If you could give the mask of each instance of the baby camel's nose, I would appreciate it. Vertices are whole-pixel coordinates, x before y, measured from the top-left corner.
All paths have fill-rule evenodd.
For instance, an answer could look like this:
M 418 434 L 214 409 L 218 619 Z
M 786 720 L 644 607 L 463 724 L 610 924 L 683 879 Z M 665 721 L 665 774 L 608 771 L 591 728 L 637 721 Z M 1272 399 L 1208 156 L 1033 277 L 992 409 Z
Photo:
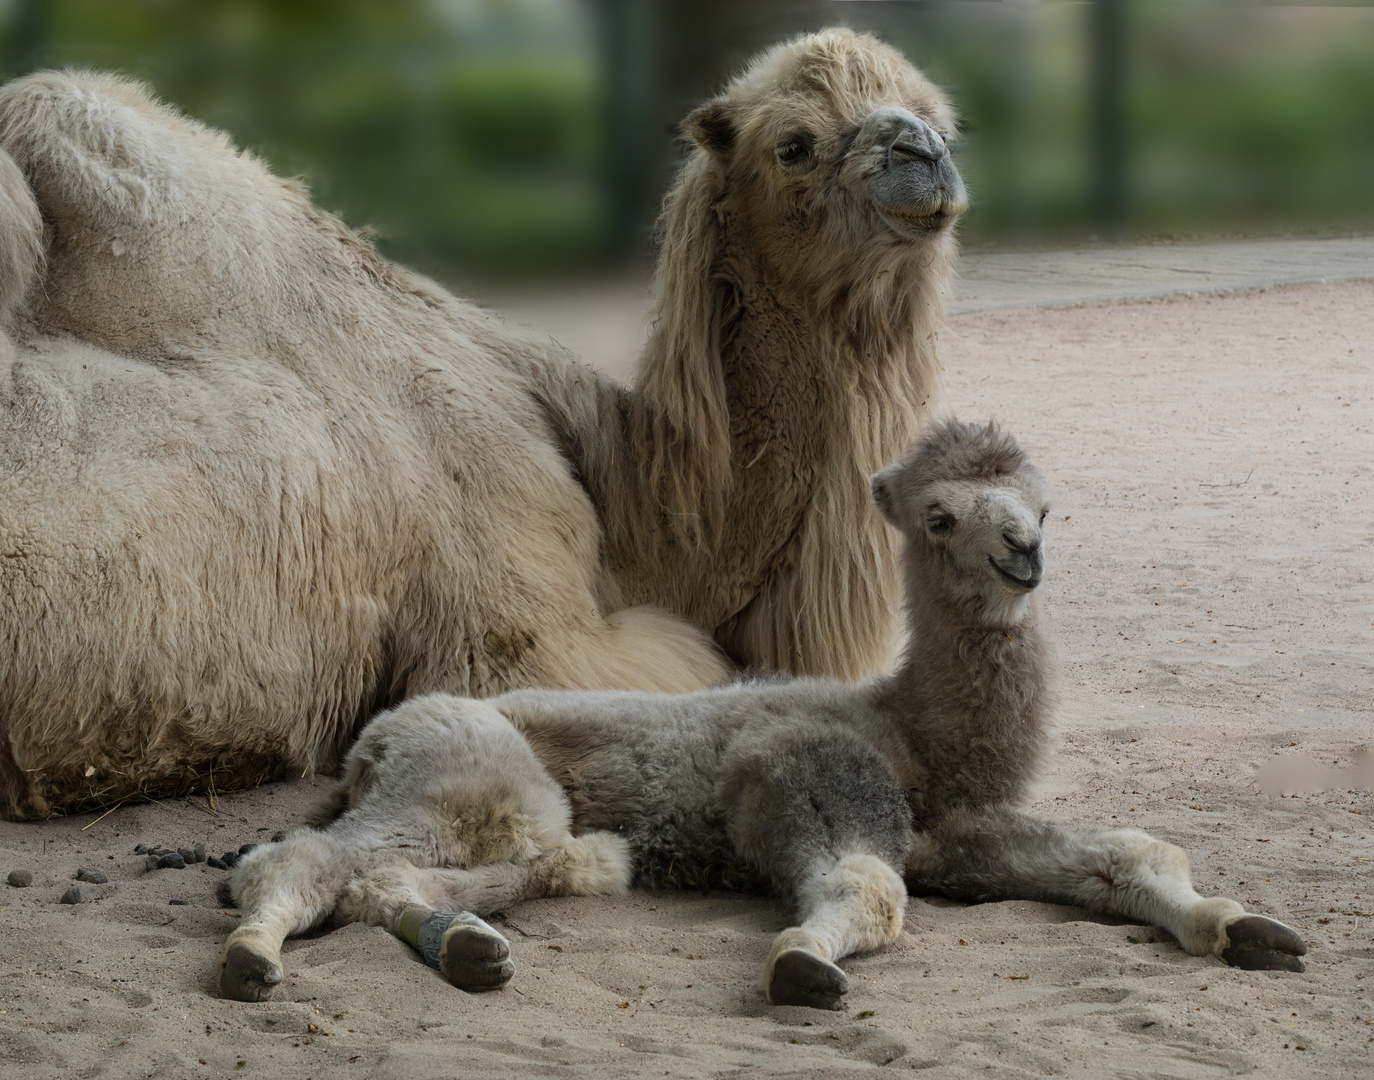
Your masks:
M 1014 552 L 1029 556 L 1037 552 L 1041 545 L 1041 541 L 1038 536 L 1033 538 L 1019 537 L 1009 532 L 1003 532 L 1003 539 L 1009 548 Z

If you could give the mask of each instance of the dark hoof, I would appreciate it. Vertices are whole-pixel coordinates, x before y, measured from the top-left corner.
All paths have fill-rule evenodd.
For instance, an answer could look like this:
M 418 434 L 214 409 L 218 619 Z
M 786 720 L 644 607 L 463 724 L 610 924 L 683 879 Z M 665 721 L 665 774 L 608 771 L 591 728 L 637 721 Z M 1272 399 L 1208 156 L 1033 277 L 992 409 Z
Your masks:
M 1306 967 L 1298 957 L 1306 953 L 1307 947 L 1298 934 L 1290 928 L 1276 921 L 1261 916 L 1247 915 L 1224 927 L 1224 931 L 1228 939 L 1228 946 L 1218 954 L 1228 965 L 1247 970 L 1280 970 L 1302 972 Z
M 776 1005 L 796 1005 L 819 1009 L 836 1010 L 841 1009 L 843 996 L 848 992 L 847 979 L 843 971 L 833 964 L 803 950 L 792 950 L 783 953 L 776 959 L 769 989 L 769 1000 Z
M 450 983 L 466 991 L 477 992 L 496 989 L 506 984 L 514 975 L 514 964 L 509 958 L 509 945 L 503 938 L 489 930 L 469 925 L 458 925 L 446 933 L 439 961 L 439 970 Z
M 280 966 L 269 959 L 254 951 L 245 944 L 239 943 L 230 947 L 223 961 L 219 979 L 219 990 L 223 997 L 241 1001 L 257 1002 L 269 998 L 275 986 L 282 981 L 283 972 Z

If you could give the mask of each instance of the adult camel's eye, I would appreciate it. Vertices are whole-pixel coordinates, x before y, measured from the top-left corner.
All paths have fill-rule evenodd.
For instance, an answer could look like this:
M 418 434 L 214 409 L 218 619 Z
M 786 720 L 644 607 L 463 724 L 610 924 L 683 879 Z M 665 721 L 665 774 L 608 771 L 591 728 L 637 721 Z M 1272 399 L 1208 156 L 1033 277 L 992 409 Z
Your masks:
M 798 134 L 789 137 L 778 144 L 776 153 L 780 164 L 793 167 L 807 163 L 811 160 L 814 150 L 814 145 L 812 140 L 809 136 Z
M 1042 527 L 1047 517 L 1048 510 L 1043 510 L 1040 516 L 1039 523 Z
M 954 517 L 941 513 L 934 513 L 927 518 L 927 527 L 932 534 L 939 535 L 949 534 L 953 529 L 955 524 Z

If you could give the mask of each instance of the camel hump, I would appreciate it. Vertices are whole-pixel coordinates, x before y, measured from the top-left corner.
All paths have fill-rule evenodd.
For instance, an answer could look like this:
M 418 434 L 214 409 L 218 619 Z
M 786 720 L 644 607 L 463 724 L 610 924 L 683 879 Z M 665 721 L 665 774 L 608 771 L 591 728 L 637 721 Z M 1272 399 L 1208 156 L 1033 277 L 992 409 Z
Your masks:
M 60 234 L 76 229 L 92 231 L 106 240 L 154 224 L 184 224 L 188 214 L 204 206 L 189 199 L 208 174 L 244 168 L 260 176 L 264 171 L 253 156 L 240 154 L 227 136 L 186 117 L 158 100 L 146 84 L 116 74 L 73 69 L 40 71 L 0 86 L 0 146 L 11 156 L 29 182 L 44 213 Z
M 8 328 L 17 310 L 22 306 L 41 277 L 44 258 L 42 235 L 42 219 L 37 202 L 21 171 L 9 155 L 0 149 L 0 327 Z

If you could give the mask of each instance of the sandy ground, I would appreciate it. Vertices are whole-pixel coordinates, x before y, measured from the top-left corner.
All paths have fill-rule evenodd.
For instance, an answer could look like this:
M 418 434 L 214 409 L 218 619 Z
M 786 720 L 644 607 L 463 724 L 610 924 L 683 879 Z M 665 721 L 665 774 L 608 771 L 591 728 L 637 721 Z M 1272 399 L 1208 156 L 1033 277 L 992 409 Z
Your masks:
M 638 893 L 622 898 L 527 902 L 503 917 L 519 972 L 507 990 L 479 997 L 456 992 L 383 931 L 358 926 L 287 944 L 288 979 L 271 1003 L 242 1006 L 213 996 L 215 958 L 236 917 L 215 901 L 222 873 L 205 867 L 145 872 L 133 845 L 207 843 L 213 852 L 263 839 L 296 819 L 318 790 L 311 779 L 222 799 L 215 814 L 200 800 L 171 801 L 43 824 L 0 823 L 0 876 L 18 867 L 35 872 L 32 888 L 0 887 L 0 1075 L 21 1077 L 388 1077 L 849 1076 L 887 1067 L 931 1076 L 1344 1077 L 1374 1074 L 1374 797 L 1353 787 L 1283 798 L 1258 791 L 1256 771 L 1276 757 L 1348 766 L 1371 735 L 1370 692 L 1374 677 L 1374 527 L 1370 514 L 1374 427 L 1374 282 L 1353 282 L 1214 296 L 955 315 L 941 337 L 948 407 L 967 417 L 999 416 L 1057 482 L 1046 587 L 1061 646 L 1063 700 L 1056 744 L 1031 809 L 1069 823 L 1137 825 L 1186 848 L 1201 891 L 1227 894 L 1298 927 L 1312 947 L 1306 974 L 1247 973 L 1184 954 L 1159 931 L 1023 901 L 971 907 L 911 900 L 901 941 L 885 951 L 846 962 L 852 987 L 845 1013 L 768 1008 L 755 986 L 759 965 L 786 913 L 759 898 Z M 108 874 L 73 907 L 56 902 L 81 866 Z

